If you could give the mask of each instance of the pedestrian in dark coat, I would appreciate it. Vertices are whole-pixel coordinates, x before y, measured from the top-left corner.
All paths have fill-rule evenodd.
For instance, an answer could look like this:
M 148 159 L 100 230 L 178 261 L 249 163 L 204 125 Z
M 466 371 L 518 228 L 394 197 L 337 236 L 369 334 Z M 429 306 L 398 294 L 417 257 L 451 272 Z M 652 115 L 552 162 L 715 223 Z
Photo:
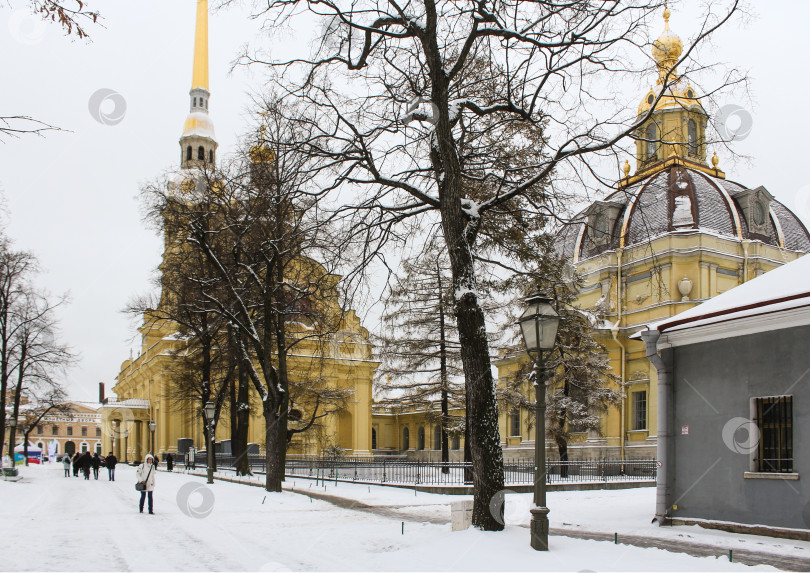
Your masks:
M 79 452 L 75 452 L 72 458 L 73 469 L 73 473 L 74 477 L 78 477 L 79 471 L 81 464 L 80 460 L 81 456 Z
M 167 469 L 169 472 L 173 471 L 174 460 L 172 454 L 169 453 L 166 458 Z
M 118 461 L 115 455 L 111 452 L 105 459 L 105 464 L 108 470 L 109 481 L 115 481 L 115 467 Z
M 91 462 L 93 471 L 94 479 L 98 480 L 99 469 L 101 465 L 101 459 L 96 451 L 93 456 Z
M 81 464 L 84 475 L 86 480 L 90 480 L 90 473 L 92 466 L 92 457 L 88 450 L 82 455 L 81 460 Z

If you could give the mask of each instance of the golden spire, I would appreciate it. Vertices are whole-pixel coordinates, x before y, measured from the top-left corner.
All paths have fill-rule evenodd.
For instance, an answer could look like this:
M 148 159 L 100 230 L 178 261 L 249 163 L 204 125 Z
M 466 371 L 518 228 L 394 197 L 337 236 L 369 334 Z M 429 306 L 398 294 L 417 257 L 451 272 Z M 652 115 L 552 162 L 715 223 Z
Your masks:
M 209 90 L 208 38 L 208 0 L 197 0 L 197 10 L 193 72 L 192 89 L 199 88 Z
M 652 54 L 657 63 L 659 74 L 658 85 L 663 84 L 666 76 L 672 70 L 669 81 L 672 82 L 677 81 L 677 71 L 675 66 L 683 51 L 683 45 L 681 39 L 669 29 L 669 19 L 671 15 L 669 8 L 665 5 L 663 16 L 665 22 L 665 26 L 664 30 L 657 40 L 653 43 Z

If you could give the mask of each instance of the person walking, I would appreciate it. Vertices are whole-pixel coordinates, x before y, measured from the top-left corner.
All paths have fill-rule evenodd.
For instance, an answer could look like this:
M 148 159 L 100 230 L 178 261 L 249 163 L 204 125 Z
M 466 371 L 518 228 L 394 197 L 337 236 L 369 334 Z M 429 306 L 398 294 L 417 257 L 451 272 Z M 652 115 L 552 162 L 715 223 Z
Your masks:
M 144 489 L 140 490 L 139 512 L 143 513 L 145 499 L 148 497 L 148 513 L 153 515 L 153 493 L 155 485 L 155 476 L 154 459 L 152 455 L 148 454 L 143 464 L 138 467 L 136 471 L 136 477 L 138 484 L 144 484 Z
M 108 481 L 115 481 L 115 467 L 118 461 L 112 450 L 105 459 L 105 464 L 108 470 Z
M 169 453 L 166 458 L 167 470 L 172 473 L 173 469 L 174 461 L 173 457 L 171 453 Z
M 75 452 L 72 458 L 73 472 L 74 477 L 78 477 L 81 462 L 80 461 L 81 456 L 80 456 L 79 452 Z
M 88 450 L 81 456 L 81 464 L 84 475 L 86 480 L 90 480 L 90 473 L 92 466 L 92 458 Z
M 97 451 L 93 455 L 91 462 L 94 478 L 96 480 L 98 480 L 99 471 L 101 464 L 101 459 Z
M 71 463 L 71 458 L 69 455 L 65 454 L 62 459 L 63 466 L 65 474 L 65 477 L 70 477 Z

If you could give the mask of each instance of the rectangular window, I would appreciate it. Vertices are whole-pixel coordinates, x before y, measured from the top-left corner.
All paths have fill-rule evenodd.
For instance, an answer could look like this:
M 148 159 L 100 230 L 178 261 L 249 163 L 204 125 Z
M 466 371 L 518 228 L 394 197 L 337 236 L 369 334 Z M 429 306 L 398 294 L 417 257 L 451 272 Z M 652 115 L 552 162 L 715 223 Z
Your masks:
M 758 472 L 793 473 L 793 453 L 792 396 L 777 396 L 771 397 L 755 398 L 755 421 L 760 432 L 756 464 Z
M 96 437 L 100 437 L 101 435 L 101 428 L 97 428 L 96 427 L 95 432 Z
M 59 435 L 59 427 L 54 425 L 53 427 L 52 425 L 52 433 L 54 436 Z
M 42 435 L 43 433 L 43 428 L 41 426 L 37 426 L 37 433 L 38 435 Z
M 73 428 L 70 426 L 68 426 L 67 429 L 67 434 L 68 436 L 72 436 L 73 434 Z
M 632 430 L 647 430 L 647 391 L 638 391 L 632 393 L 633 401 L 632 407 L 633 419 Z
M 81 435 L 83 436 L 87 436 L 87 429 L 86 427 L 82 427 L 81 430 Z
M 510 414 L 510 436 L 521 436 L 520 427 L 520 413 L 518 409 Z

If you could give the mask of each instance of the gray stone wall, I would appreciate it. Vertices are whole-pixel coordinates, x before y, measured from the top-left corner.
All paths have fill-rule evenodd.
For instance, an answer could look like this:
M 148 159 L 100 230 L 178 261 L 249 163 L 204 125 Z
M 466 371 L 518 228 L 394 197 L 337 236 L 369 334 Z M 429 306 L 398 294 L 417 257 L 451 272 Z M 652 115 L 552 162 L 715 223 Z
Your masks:
M 674 357 L 674 454 L 670 467 L 674 473 L 671 503 L 678 506 L 671 515 L 677 518 L 696 518 L 804 529 L 810 528 L 810 444 L 803 441 L 810 423 L 810 371 L 810 325 L 778 331 L 768 332 L 679 347 L 668 351 Z M 799 474 L 799 480 L 763 479 L 747 479 L 743 476 L 750 468 L 754 443 L 749 443 L 746 421 L 751 419 L 750 398 L 778 395 L 793 395 L 794 471 Z

